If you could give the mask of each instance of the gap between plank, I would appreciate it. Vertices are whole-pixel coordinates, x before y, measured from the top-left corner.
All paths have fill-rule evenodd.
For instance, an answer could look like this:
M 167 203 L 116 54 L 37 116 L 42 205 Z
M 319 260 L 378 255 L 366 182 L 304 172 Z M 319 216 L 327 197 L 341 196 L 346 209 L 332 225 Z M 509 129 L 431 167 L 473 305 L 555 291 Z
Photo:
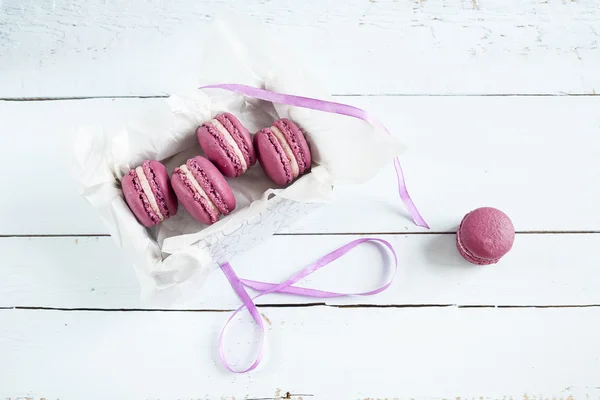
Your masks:
M 556 93 L 431 93 L 433 94 L 421 93 L 408 94 L 402 93 L 366 93 L 362 94 L 358 93 L 342 94 L 332 94 L 333 97 L 552 97 L 565 96 L 582 97 L 589 96 L 591 97 L 600 95 L 599 93 L 573 93 L 560 92 Z
M 423 231 L 419 232 L 401 231 L 395 232 L 325 232 L 305 233 L 301 232 L 297 233 L 276 233 L 272 236 L 345 236 L 374 235 L 378 236 L 393 235 L 452 235 L 457 232 L 451 231 Z M 100 233 L 102 234 L 93 233 L 87 234 L 82 234 L 0 234 L 0 239 L 9 238 L 57 238 L 100 237 L 110 237 L 110 234 Z M 578 230 L 568 231 L 558 230 L 538 231 L 532 230 L 530 231 L 516 231 L 516 235 L 548 235 L 559 234 L 563 235 L 574 234 L 600 234 L 599 230 Z
M 414 232 L 408 231 L 386 232 L 337 232 L 329 233 L 325 232 L 307 233 L 275 233 L 274 236 L 339 236 L 362 235 L 451 235 L 457 233 L 454 231 L 430 231 L 420 231 Z M 530 230 L 526 231 L 515 231 L 515 234 L 521 235 L 540 234 L 598 234 L 600 231 L 594 230 L 549 230 L 545 231 Z
M 556 96 L 590 97 L 599 96 L 600 94 L 594 93 L 526 93 L 522 94 L 516 93 L 492 93 L 488 94 L 466 93 L 430 93 L 417 93 L 413 94 L 397 93 L 350 93 L 348 94 L 332 94 L 331 97 L 558 97 Z M 45 97 L 0 97 L 0 101 L 13 102 L 30 102 L 53 101 L 89 100 L 100 99 L 154 99 L 167 98 L 170 96 L 162 93 L 155 95 L 118 95 L 112 96 L 108 95 L 88 96 L 67 96 Z
M 350 309 L 393 308 L 397 309 L 414 308 L 446 308 L 469 309 L 537 309 L 594 308 L 600 308 L 600 304 L 549 305 L 470 305 L 448 304 L 382 304 L 361 304 L 343 305 L 327 304 L 323 302 L 315 303 L 281 304 L 257 304 L 257 308 L 297 308 L 320 307 L 326 307 L 342 309 Z M 82 307 L 74 308 L 60 307 L 26 306 L 2 306 L 0 310 L 22 310 L 45 311 L 86 312 L 166 312 L 215 313 L 232 312 L 236 309 L 173 309 L 151 308 L 146 309 L 142 308 L 104 308 Z
M 308 397 L 312 397 L 315 395 L 309 394 L 295 394 L 288 392 L 287 392 L 283 395 L 286 397 L 281 397 L 281 394 L 276 397 L 270 397 L 266 398 L 264 397 L 247 399 L 250 400 L 285 400 L 290 399 L 288 400 L 293 400 L 297 398 Z

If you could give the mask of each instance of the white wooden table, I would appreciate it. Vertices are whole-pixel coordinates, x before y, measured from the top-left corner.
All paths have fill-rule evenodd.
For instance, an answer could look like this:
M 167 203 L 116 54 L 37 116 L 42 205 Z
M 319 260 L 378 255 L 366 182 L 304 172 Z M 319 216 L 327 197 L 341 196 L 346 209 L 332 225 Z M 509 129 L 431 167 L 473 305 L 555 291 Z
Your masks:
M 91 208 L 79 197 L 64 167 L 64 136 L 80 124 L 120 124 L 179 89 L 197 86 L 200 53 L 188 49 L 202 42 L 211 18 L 231 1 L 187 0 L 0 0 L 0 274 L 0 399 L 407 399 L 412 398 L 595 399 L 600 397 L 600 101 L 600 2 L 596 0 L 306 0 L 302 2 L 275 0 L 239 2 L 238 10 L 265 24 L 283 40 L 294 40 L 297 51 L 340 100 L 372 111 L 410 147 L 402 159 L 413 198 L 433 228 L 427 232 L 414 226 L 400 210 L 391 165 L 364 186 L 340 188 L 337 201 L 231 263 L 241 276 L 275 282 L 352 238 L 369 235 L 389 239 L 399 252 L 401 272 L 391 288 L 378 296 L 322 302 L 273 295 L 262 299 L 260 310 L 268 324 L 268 356 L 259 370 L 243 375 L 228 374 L 217 359 L 216 340 L 225 319 L 240 302 L 218 271 L 185 309 L 149 309 L 139 300 L 139 288 L 133 270 Z M 479 206 L 496 206 L 511 216 L 518 232 L 513 250 L 497 266 L 475 267 L 463 263 L 454 246 L 454 232 L 463 214 Z M 381 282 L 380 259 L 372 248 L 366 247 L 309 280 L 313 287 L 362 290 Z M 258 340 L 249 317 L 241 321 L 230 337 L 234 353 L 245 355 Z M 272 262 L 261 261 L 270 249 Z

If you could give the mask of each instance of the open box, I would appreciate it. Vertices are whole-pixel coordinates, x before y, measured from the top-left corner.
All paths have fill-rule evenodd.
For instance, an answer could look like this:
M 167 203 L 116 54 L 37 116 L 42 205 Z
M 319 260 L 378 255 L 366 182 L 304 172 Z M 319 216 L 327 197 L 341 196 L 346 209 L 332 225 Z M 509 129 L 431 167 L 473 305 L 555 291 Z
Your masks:
M 161 105 L 147 112 L 116 132 L 109 132 L 102 127 L 82 128 L 74 139 L 76 170 L 84 196 L 100 214 L 117 242 L 133 260 L 144 294 L 171 302 L 190 291 L 196 292 L 206 276 L 220 263 L 249 248 L 319 206 L 332 200 L 334 184 L 338 182 L 360 183 L 368 179 L 401 152 L 403 147 L 397 139 L 364 121 L 339 115 L 264 101 L 219 89 L 194 89 L 167 98 Z M 201 154 L 195 135 L 196 127 L 224 111 L 232 113 L 252 132 L 268 126 L 278 118 L 290 118 L 305 132 L 313 158 L 312 171 L 285 188 L 276 188 L 257 164 L 241 177 L 228 179 L 238 204 L 234 212 L 209 227 L 198 223 L 180 206 L 177 215 L 149 230 L 139 224 L 123 200 L 119 181 L 127 172 L 147 159 L 162 160 L 170 173 L 189 158 Z M 200 72 L 204 83 L 240 83 L 273 91 L 329 100 L 329 96 L 287 51 L 287 47 L 274 42 L 271 36 L 243 20 L 229 16 L 227 21 L 217 20 L 205 48 L 205 59 Z

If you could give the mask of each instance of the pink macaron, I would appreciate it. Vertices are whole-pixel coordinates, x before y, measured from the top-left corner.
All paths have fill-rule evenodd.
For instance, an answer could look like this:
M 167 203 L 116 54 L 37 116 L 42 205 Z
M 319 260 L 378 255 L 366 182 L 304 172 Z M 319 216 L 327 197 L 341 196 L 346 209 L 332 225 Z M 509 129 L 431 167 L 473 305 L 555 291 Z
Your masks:
M 229 185 L 223 176 L 215 166 L 207 159 L 198 155 L 197 157 L 190 159 L 183 165 L 178 168 L 176 168 L 171 178 L 172 185 L 177 197 L 185 209 L 198 221 L 208 225 L 215 223 L 221 215 L 227 215 L 235 209 L 236 203 L 233 193 Z
M 122 188 L 125 200 L 131 210 L 138 220 L 146 227 L 151 227 L 166 219 L 171 217 L 176 214 L 178 207 L 178 203 L 170 183 L 166 168 L 158 161 L 150 160 L 152 161 L 144 161 L 141 166 L 131 170 L 122 180 Z
M 275 121 L 271 127 L 262 129 L 254 135 L 254 143 L 259 161 L 267 176 L 275 183 L 282 186 L 290 183 L 294 180 L 308 171 L 311 166 L 311 155 L 309 147 L 303 133 L 294 122 L 286 118 Z
M 469 213 L 463 218 L 456 236 L 458 250 L 463 257 L 468 261 L 477 265 L 482 265 L 495 264 L 512 248 L 515 237 L 515 230 L 512 222 L 508 216 L 500 210 L 488 207 L 479 208 Z
M 196 131 L 197 138 L 200 145 L 209 160 L 213 162 L 226 177 L 236 177 L 242 175 L 245 171 L 256 163 L 256 155 L 253 147 L 250 133 L 235 116 L 229 113 L 223 113 L 216 116 L 212 119 L 202 124 Z

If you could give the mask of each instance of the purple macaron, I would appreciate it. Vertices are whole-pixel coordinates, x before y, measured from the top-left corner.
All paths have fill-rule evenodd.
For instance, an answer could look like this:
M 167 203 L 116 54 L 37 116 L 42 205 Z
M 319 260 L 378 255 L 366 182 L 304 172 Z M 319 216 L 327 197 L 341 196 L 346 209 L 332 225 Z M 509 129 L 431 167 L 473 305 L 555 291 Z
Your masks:
M 512 222 L 508 216 L 498 209 L 487 207 L 479 208 L 469 213 L 463 218 L 456 236 L 458 250 L 463 257 L 468 261 L 477 265 L 482 265 L 495 264 L 512 248 L 515 237 L 515 230 Z
M 294 180 L 308 171 L 311 166 L 311 153 L 307 142 L 302 132 L 295 123 L 287 119 L 281 119 L 274 122 L 270 128 L 261 129 L 254 137 L 254 143 L 259 161 L 267 176 L 275 183 L 282 186 L 290 183 Z
M 146 227 L 151 227 L 166 219 L 176 214 L 178 206 L 177 200 L 170 184 L 169 178 L 165 167 L 158 161 L 150 160 L 152 161 L 144 161 L 141 166 L 131 170 L 122 180 L 122 188 L 125 200 L 131 210 L 138 220 Z
M 227 215 L 235 209 L 236 203 L 233 193 L 229 185 L 223 176 L 215 166 L 207 159 L 198 155 L 197 157 L 190 159 L 183 165 L 178 168 L 176 168 L 171 178 L 172 185 L 177 197 L 185 209 L 198 221 L 208 225 L 215 223 L 221 215 Z
M 196 133 L 198 141 L 201 147 L 209 160 L 213 162 L 226 177 L 236 177 L 242 175 L 245 171 L 256 163 L 256 155 L 253 147 L 250 133 L 235 116 L 229 113 L 223 113 L 204 123 L 198 128 Z

